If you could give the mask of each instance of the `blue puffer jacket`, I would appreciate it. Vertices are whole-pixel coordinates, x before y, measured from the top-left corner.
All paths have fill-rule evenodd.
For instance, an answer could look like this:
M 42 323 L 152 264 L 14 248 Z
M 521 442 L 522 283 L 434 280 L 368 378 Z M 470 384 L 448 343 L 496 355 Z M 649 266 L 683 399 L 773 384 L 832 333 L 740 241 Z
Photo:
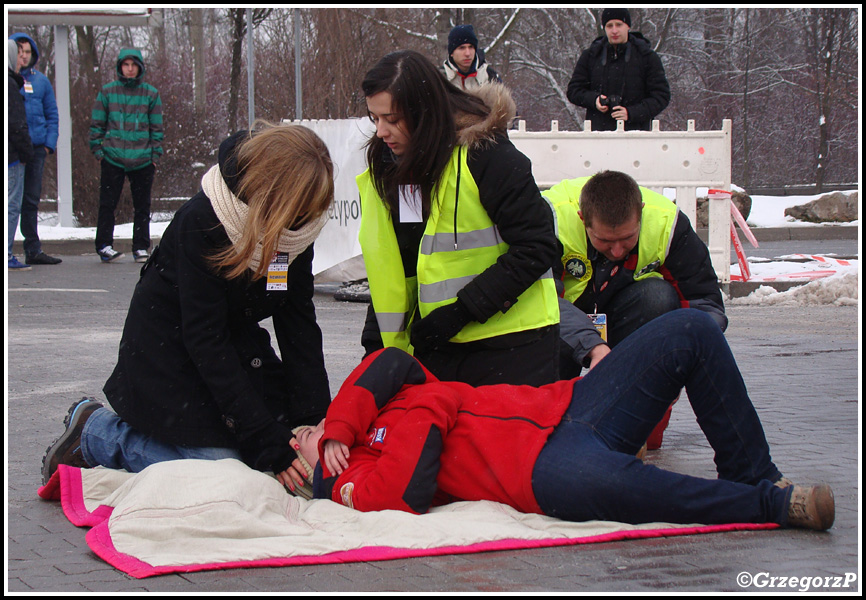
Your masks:
M 45 75 L 35 70 L 35 66 L 39 58 L 38 48 L 34 40 L 25 33 L 15 33 L 9 38 L 17 42 L 22 41 L 29 42 L 32 50 L 32 57 L 29 65 L 21 69 L 19 74 L 24 78 L 25 84 L 21 91 L 24 100 L 31 140 L 34 146 L 44 145 L 53 152 L 56 148 L 58 137 L 59 116 L 53 87 Z

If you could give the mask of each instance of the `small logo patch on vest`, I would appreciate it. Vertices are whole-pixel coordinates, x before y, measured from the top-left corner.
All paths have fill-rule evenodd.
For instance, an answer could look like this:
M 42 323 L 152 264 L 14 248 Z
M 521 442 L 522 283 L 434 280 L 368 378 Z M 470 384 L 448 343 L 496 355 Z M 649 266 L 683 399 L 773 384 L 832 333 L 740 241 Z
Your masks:
M 588 280 L 591 275 L 591 268 L 589 260 L 584 256 L 575 253 L 564 256 L 562 260 L 565 269 L 571 276 L 580 281 Z
M 367 444 L 370 448 L 375 444 L 383 444 L 385 439 L 386 433 L 386 427 L 374 428 L 371 427 L 367 434 Z
M 637 273 L 635 277 L 639 277 L 645 275 L 649 273 L 658 271 L 661 263 L 659 259 L 646 266 Z

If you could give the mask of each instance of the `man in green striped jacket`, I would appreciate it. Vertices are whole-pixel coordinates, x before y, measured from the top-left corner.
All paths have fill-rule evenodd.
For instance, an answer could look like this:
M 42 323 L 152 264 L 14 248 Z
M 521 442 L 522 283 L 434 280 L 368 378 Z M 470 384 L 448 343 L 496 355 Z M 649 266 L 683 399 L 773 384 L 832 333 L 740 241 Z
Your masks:
M 155 170 L 155 164 L 162 154 L 163 127 L 161 98 L 157 89 L 144 81 L 145 68 L 141 52 L 136 49 L 121 49 L 116 64 L 117 80 L 103 86 L 97 97 L 93 108 L 90 132 L 90 149 L 101 163 L 101 176 L 99 206 L 95 246 L 102 262 L 112 262 L 124 255 L 113 248 L 114 238 L 115 212 L 125 180 L 129 178 L 134 210 L 132 249 L 135 262 L 146 262 L 150 245 L 149 225 L 150 219 L 151 189 Z

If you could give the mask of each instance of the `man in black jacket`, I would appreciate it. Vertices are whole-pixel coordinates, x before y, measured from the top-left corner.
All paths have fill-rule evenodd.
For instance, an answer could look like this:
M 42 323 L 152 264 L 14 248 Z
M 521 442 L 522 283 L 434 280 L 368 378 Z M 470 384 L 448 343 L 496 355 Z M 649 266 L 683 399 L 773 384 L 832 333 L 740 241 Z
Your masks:
M 616 130 L 618 120 L 624 121 L 624 130 L 650 130 L 652 121 L 670 102 L 670 90 L 661 60 L 641 33 L 630 31 L 631 19 L 628 9 L 607 9 L 602 12 L 602 24 L 606 36 L 600 36 L 580 56 L 567 89 L 567 97 L 574 104 L 587 109 L 586 117 L 591 123 L 593 130 L 606 131 Z
M 23 195 L 25 165 L 33 156 L 33 147 L 31 143 L 24 104 L 20 91 L 24 84 L 24 80 L 18 73 L 18 44 L 13 40 L 7 40 L 8 58 L 8 126 L 7 131 L 8 153 L 8 185 L 7 189 L 8 237 L 8 272 L 29 270 L 32 268 L 22 263 L 12 254 L 15 232 L 18 227 Z

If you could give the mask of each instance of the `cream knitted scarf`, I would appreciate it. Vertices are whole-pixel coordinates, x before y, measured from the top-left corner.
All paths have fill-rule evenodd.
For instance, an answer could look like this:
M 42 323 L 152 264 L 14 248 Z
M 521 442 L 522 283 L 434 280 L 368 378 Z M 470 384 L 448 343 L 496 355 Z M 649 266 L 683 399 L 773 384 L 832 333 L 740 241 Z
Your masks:
M 249 207 L 235 196 L 228 187 L 223 178 L 218 165 L 214 165 L 202 178 L 202 190 L 209 199 L 218 219 L 225 229 L 233 245 L 237 246 L 242 236 L 247 219 Z M 277 247 L 277 251 L 287 253 L 289 257 L 289 264 L 313 243 L 328 220 L 328 214 L 326 210 L 321 217 L 315 221 L 305 224 L 298 230 L 283 229 Z M 254 271 L 259 268 L 262 258 L 262 246 L 260 240 L 248 267 Z

